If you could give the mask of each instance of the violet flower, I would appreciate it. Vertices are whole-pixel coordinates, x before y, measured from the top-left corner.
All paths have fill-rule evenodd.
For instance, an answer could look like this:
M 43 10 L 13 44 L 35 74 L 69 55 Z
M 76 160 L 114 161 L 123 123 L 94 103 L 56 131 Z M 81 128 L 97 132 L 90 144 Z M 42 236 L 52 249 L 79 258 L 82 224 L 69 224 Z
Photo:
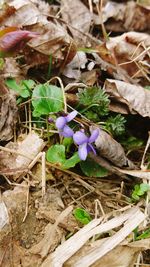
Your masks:
M 93 151 L 94 154 L 96 154 L 96 152 L 94 148 L 91 143 L 95 142 L 95 141 L 97 138 L 99 134 L 99 130 L 98 129 L 94 129 L 96 130 L 93 130 L 90 137 L 87 137 L 83 131 L 78 131 L 73 135 L 73 139 L 76 144 L 79 145 L 78 152 L 79 156 L 81 160 L 86 160 L 87 156 L 90 151 Z
M 66 116 L 62 116 L 58 118 L 57 119 L 55 124 L 59 132 L 59 134 L 63 136 L 64 137 L 72 137 L 74 133 L 73 130 L 66 124 L 75 118 L 77 114 L 77 111 L 75 110 L 73 111 L 69 114 Z

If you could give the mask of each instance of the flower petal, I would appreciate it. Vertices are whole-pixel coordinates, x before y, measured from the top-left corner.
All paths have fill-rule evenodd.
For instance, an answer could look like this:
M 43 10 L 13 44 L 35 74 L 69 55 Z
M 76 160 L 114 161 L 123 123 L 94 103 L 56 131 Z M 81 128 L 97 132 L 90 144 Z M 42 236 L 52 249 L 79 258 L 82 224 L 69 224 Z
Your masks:
M 90 137 L 89 138 L 89 143 L 91 143 L 95 142 L 95 141 L 99 135 L 99 129 L 94 129 L 96 130 L 93 130 Z
M 55 124 L 56 126 L 59 130 L 63 130 L 64 127 L 67 122 L 66 119 L 67 118 L 62 116 L 58 118 L 57 119 Z
M 94 147 L 90 144 L 88 144 L 87 147 L 87 152 L 89 153 L 91 150 L 96 156 L 96 151 Z
M 60 133 L 60 135 L 64 136 L 65 137 L 72 137 L 74 133 L 73 131 L 69 126 L 65 125 L 63 129 Z
M 85 144 L 80 145 L 78 150 L 78 154 L 81 160 L 86 160 L 88 152 L 87 151 L 87 143 L 83 143 Z
M 66 116 L 67 123 L 68 122 L 69 122 L 75 118 L 78 112 L 75 110 L 73 111 Z
M 88 142 L 88 137 L 81 131 L 77 131 L 73 136 L 73 138 L 74 142 L 78 145 L 81 145 Z

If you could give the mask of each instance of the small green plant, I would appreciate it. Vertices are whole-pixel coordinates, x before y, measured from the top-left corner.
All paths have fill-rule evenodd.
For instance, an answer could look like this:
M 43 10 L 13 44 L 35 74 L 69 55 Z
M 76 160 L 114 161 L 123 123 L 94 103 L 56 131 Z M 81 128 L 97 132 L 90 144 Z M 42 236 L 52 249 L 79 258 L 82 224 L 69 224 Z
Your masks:
M 134 235 L 134 239 L 135 241 L 145 239 L 150 237 L 150 228 L 149 228 L 141 233 L 138 232 L 138 227 L 133 231 Z
M 150 185 L 148 184 L 142 183 L 140 184 L 136 184 L 134 187 L 134 189 L 132 193 L 132 197 L 133 201 L 137 201 L 141 198 L 139 197 L 146 195 L 144 194 L 150 190 Z
M 126 149 L 127 150 L 130 152 L 134 150 L 136 150 L 140 148 L 141 148 L 144 143 L 142 140 L 133 136 L 128 136 L 130 137 L 123 138 L 123 140 L 121 140 L 121 143 Z
M 48 150 L 46 156 L 47 160 L 52 163 L 57 164 L 63 169 L 68 169 L 74 167 L 76 164 L 80 162 L 80 159 L 77 152 L 76 152 L 68 159 L 66 159 L 66 152 L 65 147 L 64 145 L 56 144 L 57 145 L 52 145 Z
M 30 97 L 31 97 L 32 91 L 33 87 L 34 89 L 35 83 L 34 81 L 29 79 L 30 80 L 23 80 L 19 83 L 16 83 L 15 79 L 11 78 L 8 78 L 6 81 L 6 86 L 7 84 L 8 88 L 16 92 L 18 95 L 17 103 L 19 104 L 21 102 L 25 99 L 25 100 Z
M 83 224 L 84 225 L 88 224 L 92 219 L 88 212 L 85 210 L 81 208 L 76 208 L 73 212 L 73 214 L 77 221 Z
M 114 136 L 119 136 L 125 133 L 125 126 L 126 120 L 121 114 L 117 114 L 119 115 L 113 116 L 108 117 L 108 118 L 105 122 L 105 126 L 103 128 L 109 132 Z
M 79 103 L 80 105 L 85 107 L 84 109 L 79 112 L 83 113 L 88 119 L 95 121 L 99 121 L 99 117 L 108 115 L 109 109 L 109 104 L 110 102 L 107 95 L 101 88 L 95 87 L 88 87 L 90 88 L 80 89 L 77 95 L 79 99 Z

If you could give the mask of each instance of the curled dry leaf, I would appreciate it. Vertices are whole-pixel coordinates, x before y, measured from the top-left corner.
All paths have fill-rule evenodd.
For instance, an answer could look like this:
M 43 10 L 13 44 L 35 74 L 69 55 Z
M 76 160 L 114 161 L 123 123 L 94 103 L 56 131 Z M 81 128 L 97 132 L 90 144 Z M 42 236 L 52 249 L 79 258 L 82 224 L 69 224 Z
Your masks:
M 126 74 L 132 78 L 147 78 L 145 79 L 149 81 L 149 77 L 148 76 L 150 69 L 149 67 L 150 61 L 149 55 L 150 37 L 149 35 L 145 33 L 129 32 L 116 37 L 109 38 L 108 42 L 97 47 L 97 48 L 99 52 L 98 53 L 103 60 L 110 64 L 111 62 L 112 66 L 107 66 L 107 70 L 116 78 L 115 73 L 117 70 L 118 74 L 124 71 Z M 126 75 L 121 76 L 120 74 L 120 78 L 117 79 L 121 79 L 127 82 L 130 79 L 127 79 Z M 113 66 L 115 67 L 116 71 L 114 70 Z
M 103 22 L 105 22 L 105 26 L 108 31 L 118 32 L 131 31 L 133 30 L 138 31 L 148 31 L 150 28 L 150 17 L 149 6 L 145 5 L 140 5 L 133 1 L 121 1 L 124 3 L 118 3 L 110 1 L 107 1 L 105 6 L 103 7 L 102 14 Z M 95 20 L 96 25 L 101 23 L 100 19 L 96 15 Z
M 87 36 L 83 35 L 88 33 L 89 33 L 90 25 L 91 25 L 92 15 L 88 8 L 79 0 L 74 1 L 70 0 L 62 0 L 61 3 L 61 11 L 63 19 L 68 23 L 68 27 L 72 34 L 78 45 L 80 45 L 80 47 L 83 45 L 87 45 Z M 69 27 L 70 25 L 73 27 Z
M 29 164 L 35 159 L 38 154 L 40 152 L 41 152 L 45 145 L 44 141 L 35 133 L 34 132 L 29 134 L 22 141 L 15 143 L 11 142 L 10 144 L 8 143 L 6 147 L 1 151 L 0 156 L 1 157 L 0 172 L 3 174 L 13 175 L 14 177 L 12 178 L 16 179 L 23 173 L 28 171 Z M 34 165 L 37 161 L 35 160 Z
M 48 20 L 48 16 L 51 15 L 49 8 L 45 13 L 45 8 L 41 11 L 41 0 L 39 4 L 35 1 L 31 3 L 31 1 L 19 1 L 15 0 L 10 2 L 10 5 L 16 7 L 16 12 L 11 16 L 4 21 L 4 25 L 9 26 L 13 25 L 19 27 L 26 27 L 26 30 L 33 31 L 37 32 L 39 35 L 36 39 L 29 42 L 28 50 L 25 50 L 26 59 L 26 63 L 32 67 L 37 66 L 37 61 L 39 65 L 43 63 L 49 64 L 49 57 L 51 54 L 56 67 L 56 61 L 58 66 L 63 62 L 63 66 L 70 62 L 76 53 L 76 48 L 74 42 L 65 29 L 61 24 L 53 22 Z M 46 58 L 42 57 L 42 61 L 39 60 L 39 54 L 42 56 L 46 56 Z M 31 50 L 33 50 L 33 54 L 32 55 Z M 28 63 L 28 58 L 30 59 Z M 29 62 L 32 61 L 32 64 Z M 36 59 L 37 56 L 37 60 Z
M 11 93 L 5 94 L 1 97 L 0 98 L 0 140 L 3 141 L 7 141 L 11 139 L 13 135 L 14 126 L 15 126 L 17 119 L 17 110 L 16 99 L 13 93 L 9 92 Z
M 105 83 L 105 91 L 109 94 L 111 98 L 117 102 L 124 104 L 123 107 L 123 114 L 126 106 L 126 113 L 136 114 L 137 113 L 144 117 L 150 117 L 150 91 L 140 86 L 136 85 L 129 84 L 121 81 L 109 79 L 107 79 Z M 115 106 L 114 104 L 113 109 L 115 112 Z M 116 106 L 116 111 L 118 111 L 117 107 L 117 103 Z
M 101 156 L 107 159 L 115 165 L 115 166 L 126 167 L 130 169 L 135 168 L 134 164 L 126 157 L 123 147 L 114 139 L 107 133 L 101 129 L 99 127 L 99 135 L 95 142 L 96 147 L 98 152 L 100 155 Z M 94 126 L 91 126 L 90 129 L 91 132 L 98 127 Z

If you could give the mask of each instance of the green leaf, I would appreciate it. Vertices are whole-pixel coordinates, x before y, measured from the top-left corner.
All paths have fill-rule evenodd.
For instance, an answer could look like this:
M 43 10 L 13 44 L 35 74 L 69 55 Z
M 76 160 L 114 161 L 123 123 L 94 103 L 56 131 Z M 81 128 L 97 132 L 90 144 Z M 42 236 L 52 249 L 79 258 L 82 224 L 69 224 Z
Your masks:
M 38 117 L 42 115 L 47 115 L 51 112 L 57 112 L 62 110 L 64 105 L 63 100 L 63 94 L 61 88 L 57 87 L 57 86 L 45 84 L 42 84 L 38 85 L 34 88 L 32 98 L 32 104 L 34 108 L 33 116 Z
M 108 176 L 109 173 L 108 172 L 104 167 L 102 167 L 91 159 L 89 158 L 87 158 L 86 161 L 81 161 L 80 164 L 81 169 L 85 175 L 89 176 L 90 177 L 103 177 Z
M 100 116 L 104 116 L 108 114 L 109 110 L 109 106 L 110 100 L 109 102 L 108 96 L 101 88 L 95 87 L 88 87 L 90 88 L 80 89 L 77 95 L 79 99 L 79 104 L 80 104 L 86 107 L 83 111 L 79 111 L 83 113 L 86 111 L 90 109 L 91 110 Z
M 57 145 L 52 145 L 48 150 L 46 154 L 46 157 L 49 162 L 58 164 L 62 164 L 66 161 L 65 154 L 65 146 L 61 145 L 59 145 L 55 144 Z
M 8 78 L 5 83 L 6 83 L 6 84 L 9 88 L 13 90 L 19 94 L 20 94 L 21 90 L 19 85 L 16 83 L 15 79 L 11 78 Z
M 17 94 L 23 98 L 28 98 L 31 94 L 31 89 L 34 87 L 35 83 L 33 80 L 22 80 L 18 85 L 15 80 L 16 79 L 10 78 L 9 77 L 6 81 L 6 84 L 8 87 L 16 92 L 17 92 Z
M 73 143 L 73 139 L 70 137 L 65 137 L 63 140 L 62 144 L 65 146 L 67 152 L 69 152 L 70 148 Z
M 75 154 L 64 162 L 62 166 L 63 169 L 68 169 L 74 167 L 75 165 L 81 161 L 78 155 L 78 152 L 75 153 Z
M 126 139 L 121 141 L 121 144 L 125 146 L 126 148 L 127 149 L 133 151 L 131 150 L 135 150 L 139 148 L 143 145 L 143 141 L 142 140 L 137 138 L 133 136 L 131 136 L 127 138 Z
M 73 212 L 73 214 L 77 221 L 78 221 L 85 225 L 87 224 L 92 220 L 88 212 L 81 208 L 76 208 Z
M 145 231 L 140 235 L 136 237 L 136 241 L 137 240 L 145 239 L 150 237 L 150 228 Z
M 149 184 L 141 183 L 140 185 L 138 184 L 137 183 L 134 187 L 134 189 L 132 193 L 132 199 L 135 200 L 139 200 L 141 196 L 143 196 L 146 192 L 150 190 L 150 185 Z
M 30 90 L 34 88 L 35 84 L 36 83 L 32 80 L 31 79 L 27 80 L 22 80 L 22 85 L 28 89 L 30 89 Z
M 120 114 L 117 115 L 113 117 L 114 116 L 111 116 L 107 119 L 105 123 L 107 124 L 103 127 L 103 128 L 109 132 L 113 134 L 111 135 L 117 136 L 121 135 L 125 133 L 125 125 L 126 119 Z
M 65 150 L 65 146 L 63 145 L 55 144 L 57 145 L 52 145 L 48 150 L 46 154 L 46 158 L 49 162 L 61 165 L 61 168 L 64 169 L 68 169 L 74 167 L 79 161 L 80 163 L 80 159 L 77 152 L 71 157 L 68 159 L 66 159 Z

